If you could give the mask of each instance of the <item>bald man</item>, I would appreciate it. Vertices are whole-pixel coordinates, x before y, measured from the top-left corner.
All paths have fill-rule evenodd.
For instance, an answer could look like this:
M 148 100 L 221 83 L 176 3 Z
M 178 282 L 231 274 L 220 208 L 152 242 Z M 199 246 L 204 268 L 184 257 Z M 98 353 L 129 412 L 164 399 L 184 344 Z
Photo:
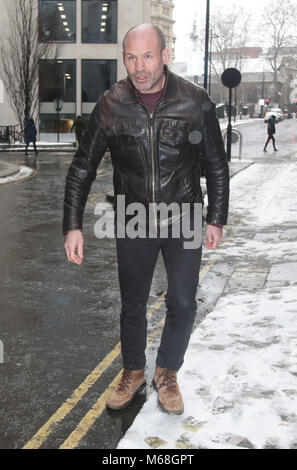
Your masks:
M 182 208 L 186 202 L 191 208 L 190 223 L 195 227 L 195 206 L 203 203 L 200 182 L 201 155 L 204 156 L 208 194 L 206 237 L 205 248 L 214 250 L 222 240 L 222 226 L 227 223 L 229 192 L 229 176 L 227 160 L 218 123 L 215 114 L 215 106 L 210 100 L 205 90 L 173 74 L 168 68 L 169 54 L 162 31 L 156 26 L 149 24 L 140 24 L 130 29 L 123 40 L 123 60 L 129 77 L 120 81 L 100 97 L 94 109 L 87 129 L 67 174 L 65 194 L 63 231 L 65 235 L 65 248 L 68 261 L 81 265 L 83 258 L 82 218 L 87 198 L 99 164 L 107 148 L 109 148 L 114 171 L 114 191 L 116 203 L 116 245 L 122 306 L 120 318 L 123 369 L 121 380 L 107 399 L 106 406 L 111 409 L 119 410 L 129 405 L 137 393 L 145 387 L 146 341 L 147 329 L 146 308 L 157 259 L 161 252 L 166 270 L 168 286 L 166 297 L 167 314 L 156 361 L 153 383 L 158 395 L 160 409 L 169 414 L 182 414 L 184 409 L 183 399 L 177 381 L 177 373 L 182 365 L 191 333 L 196 312 L 196 294 L 199 278 L 202 245 L 187 248 L 185 242 L 187 238 L 182 232 L 178 237 L 173 228 L 173 217 L 168 216 L 165 221 L 168 227 L 167 237 L 161 236 L 161 226 L 164 222 L 156 212 L 156 206 L 160 203 Z M 145 234 L 131 235 L 131 213 L 127 209 L 137 202 L 143 209 Z M 125 198 L 124 210 L 125 232 L 119 235 L 119 220 L 122 216 L 117 201 L 120 196 Z M 153 219 L 155 233 L 148 229 L 147 215 L 149 220 Z M 176 219 L 181 223 L 182 216 Z

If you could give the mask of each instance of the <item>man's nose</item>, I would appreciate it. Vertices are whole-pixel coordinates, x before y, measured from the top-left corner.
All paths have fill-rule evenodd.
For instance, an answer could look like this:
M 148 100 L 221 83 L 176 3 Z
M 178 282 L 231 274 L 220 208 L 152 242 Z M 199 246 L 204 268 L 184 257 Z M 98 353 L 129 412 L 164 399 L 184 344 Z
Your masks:
M 145 67 L 144 64 L 144 60 L 141 58 L 137 58 L 136 60 L 135 67 L 136 71 L 143 71 Z

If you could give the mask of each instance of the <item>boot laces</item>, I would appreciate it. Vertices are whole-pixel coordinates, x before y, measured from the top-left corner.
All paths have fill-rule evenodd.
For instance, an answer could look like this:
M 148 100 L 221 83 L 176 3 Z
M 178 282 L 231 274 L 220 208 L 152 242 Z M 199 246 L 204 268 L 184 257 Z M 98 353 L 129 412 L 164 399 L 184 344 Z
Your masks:
M 175 371 L 165 368 L 162 372 L 160 378 L 162 378 L 160 385 L 161 387 L 165 386 L 167 391 L 172 392 L 176 392 L 177 388 L 176 378 Z
M 131 383 L 132 381 L 133 373 L 132 371 L 128 369 L 124 369 L 121 380 L 118 385 L 118 390 L 121 391 L 125 391 Z

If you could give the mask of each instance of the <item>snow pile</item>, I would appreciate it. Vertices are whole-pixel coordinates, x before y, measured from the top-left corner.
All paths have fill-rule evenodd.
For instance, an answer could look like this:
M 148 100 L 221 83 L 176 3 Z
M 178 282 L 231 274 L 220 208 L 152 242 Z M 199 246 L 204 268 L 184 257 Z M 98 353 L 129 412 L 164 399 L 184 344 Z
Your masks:
M 255 164 L 231 180 L 231 218 L 240 220 L 239 236 L 235 235 L 220 248 L 221 257 L 232 257 L 235 269 L 243 266 L 250 267 L 251 272 L 259 259 L 264 260 L 264 283 L 253 289 L 230 291 L 220 299 L 214 309 L 192 334 L 183 366 L 179 372 L 178 377 L 185 404 L 184 414 L 180 416 L 169 416 L 160 411 L 157 404 L 157 393 L 153 392 L 130 428 L 118 445 L 119 449 L 151 448 L 168 449 L 182 448 L 235 449 L 255 448 L 260 449 L 279 448 L 297 448 L 297 234 L 296 223 L 297 191 L 296 185 L 297 163 L 289 161 L 289 163 Z

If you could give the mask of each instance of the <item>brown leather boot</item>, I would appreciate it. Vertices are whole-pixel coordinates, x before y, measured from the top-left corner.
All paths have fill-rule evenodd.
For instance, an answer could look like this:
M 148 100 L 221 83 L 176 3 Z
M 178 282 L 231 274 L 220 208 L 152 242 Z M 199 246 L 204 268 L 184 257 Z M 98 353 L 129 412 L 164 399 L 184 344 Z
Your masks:
M 153 379 L 153 387 L 157 390 L 158 394 L 158 403 L 162 410 L 169 414 L 174 414 L 178 415 L 183 413 L 184 409 L 183 401 L 177 382 L 177 374 L 174 370 L 167 368 L 162 368 L 157 365 L 155 373 Z
M 118 385 L 111 393 L 107 399 L 106 403 L 106 407 L 115 410 L 120 410 L 124 408 L 130 404 L 133 400 L 136 394 L 142 390 L 143 390 L 146 385 L 146 382 L 144 374 L 144 370 L 134 370 L 124 369 L 122 375 L 121 379 Z

